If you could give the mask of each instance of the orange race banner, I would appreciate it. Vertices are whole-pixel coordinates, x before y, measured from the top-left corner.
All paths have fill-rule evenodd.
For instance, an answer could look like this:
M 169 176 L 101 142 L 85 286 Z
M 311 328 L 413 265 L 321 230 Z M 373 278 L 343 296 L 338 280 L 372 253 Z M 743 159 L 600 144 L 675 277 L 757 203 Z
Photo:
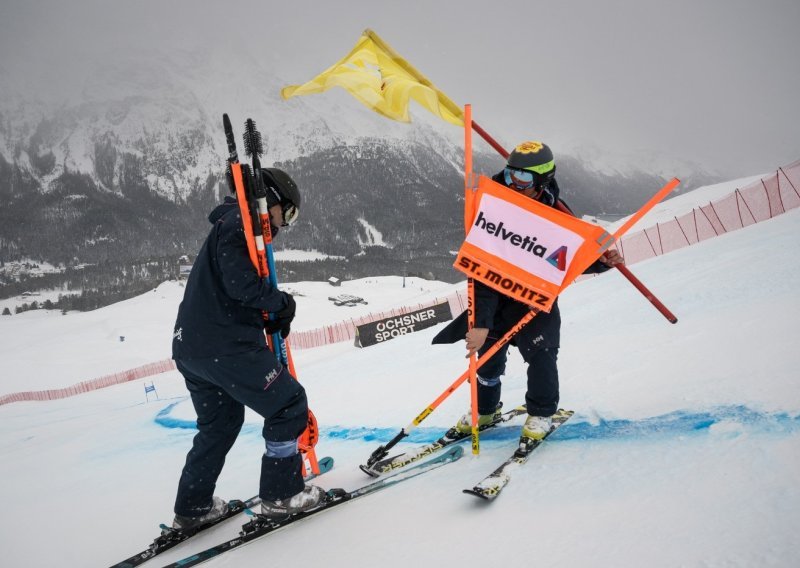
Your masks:
M 466 238 L 458 254 L 454 267 L 468 276 L 510 297 L 544 311 L 549 311 L 558 295 L 614 243 L 614 238 L 602 228 L 549 207 L 501 185 L 484 176 L 479 176 L 473 216 Z

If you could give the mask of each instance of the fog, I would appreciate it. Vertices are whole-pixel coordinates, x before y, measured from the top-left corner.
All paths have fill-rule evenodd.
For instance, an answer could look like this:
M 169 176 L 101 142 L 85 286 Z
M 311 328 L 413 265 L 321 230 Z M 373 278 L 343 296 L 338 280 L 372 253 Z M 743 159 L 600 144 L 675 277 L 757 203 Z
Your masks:
M 472 103 L 475 120 L 507 144 L 526 139 L 541 139 L 560 149 L 580 149 L 601 156 L 658 156 L 696 162 L 711 171 L 728 176 L 765 173 L 800 157 L 800 113 L 796 102 L 800 88 L 800 4 L 795 0 L 742 1 L 568 0 L 559 2 L 519 1 L 400 2 L 297 0 L 292 2 L 183 0 L 161 1 L 0 1 L 0 69 L 4 80 L 31 98 L 55 102 L 84 91 L 84 76 L 98 65 L 112 63 L 123 54 L 173 51 L 204 53 L 215 50 L 256 57 L 291 84 L 303 83 L 345 55 L 365 28 L 372 28 L 458 104 Z

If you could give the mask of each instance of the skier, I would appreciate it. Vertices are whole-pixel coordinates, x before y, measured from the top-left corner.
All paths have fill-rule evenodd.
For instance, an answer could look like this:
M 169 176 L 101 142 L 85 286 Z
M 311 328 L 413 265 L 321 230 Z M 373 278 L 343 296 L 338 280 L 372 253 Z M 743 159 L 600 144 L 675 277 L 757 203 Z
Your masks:
M 267 345 L 265 332 L 289 335 L 295 312 L 295 302 L 292 296 L 271 286 L 267 278 L 262 278 L 250 261 L 239 207 L 235 198 L 228 195 L 207 217 L 213 226 L 194 263 L 178 313 L 173 336 L 172 351 L 178 369 L 183 375 L 197 414 L 198 430 L 181 475 L 175 503 L 173 527 L 179 530 L 191 529 L 211 522 L 225 514 L 228 503 L 213 494 L 226 457 L 243 425 L 245 405 L 264 418 L 263 436 L 267 446 L 262 458 L 259 495 L 262 500 L 261 513 L 267 517 L 278 518 L 315 508 L 322 502 L 324 491 L 317 486 L 305 484 L 301 474 L 302 457 L 298 452 L 297 440 L 307 426 L 308 408 L 305 390 L 278 361 Z M 296 220 L 301 202 L 298 188 L 287 172 L 274 168 L 263 168 L 261 172 L 268 194 L 268 202 L 273 235 Z M 263 311 L 276 315 L 272 321 L 264 320 Z
M 539 312 L 509 343 L 516 345 L 527 365 L 527 390 L 525 398 L 528 417 L 522 428 L 521 436 L 539 441 L 549 432 L 552 424 L 551 416 L 556 412 L 559 399 L 559 383 L 557 362 L 560 340 L 560 312 L 556 301 L 550 312 Z M 477 352 L 479 356 L 485 352 L 532 308 L 476 281 L 475 286 L 475 326 L 467 332 L 467 312 L 452 322 L 434 338 L 433 343 L 452 343 L 465 338 L 469 356 Z M 536 141 L 527 141 L 517 146 L 509 156 L 506 167 L 491 179 L 550 207 L 555 207 L 559 200 L 559 187 L 555 178 L 556 167 L 551 149 L 546 144 Z M 501 415 L 501 379 L 505 371 L 508 343 L 479 368 L 478 381 L 478 400 L 479 426 L 493 422 Z M 584 273 L 601 273 L 624 260 L 616 250 L 610 249 L 587 269 Z M 471 412 L 467 412 L 456 424 L 456 430 L 465 434 L 471 432 Z

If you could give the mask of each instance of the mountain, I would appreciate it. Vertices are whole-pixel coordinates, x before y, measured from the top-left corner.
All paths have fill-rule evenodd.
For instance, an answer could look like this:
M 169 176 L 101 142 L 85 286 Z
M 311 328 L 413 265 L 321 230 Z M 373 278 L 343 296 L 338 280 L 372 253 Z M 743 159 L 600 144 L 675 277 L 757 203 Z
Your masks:
M 312 263 L 282 263 L 283 277 L 315 278 L 334 271 L 346 277 L 408 272 L 452 280 L 460 278 L 449 266 L 462 237 L 463 132 L 417 108 L 411 126 L 383 119 L 340 91 L 282 101 L 278 91 L 289 82 L 277 77 L 263 62 L 216 52 L 142 52 L 120 54 L 113 62 L 77 72 L 59 93 L 32 80 L 19 81 L 0 68 L 0 198 L 4 204 L 0 217 L 0 260 L 36 259 L 64 266 L 87 263 L 118 271 L 121 263 L 136 263 L 151 259 L 175 259 L 196 253 L 207 231 L 206 214 L 227 190 L 222 173 L 227 152 L 221 127 L 221 113 L 230 113 L 238 136 L 245 118 L 253 117 L 263 134 L 266 162 L 290 171 L 303 190 L 304 208 L 298 225 L 279 237 L 275 245 L 346 257 Z M 628 214 L 664 183 L 663 177 L 635 169 L 603 173 L 586 167 L 581 159 L 561 154 L 558 159 L 559 181 L 568 203 L 580 214 Z M 503 159 L 476 140 L 475 170 L 491 174 L 503 167 Z M 710 176 L 697 172 L 697 183 L 712 181 Z

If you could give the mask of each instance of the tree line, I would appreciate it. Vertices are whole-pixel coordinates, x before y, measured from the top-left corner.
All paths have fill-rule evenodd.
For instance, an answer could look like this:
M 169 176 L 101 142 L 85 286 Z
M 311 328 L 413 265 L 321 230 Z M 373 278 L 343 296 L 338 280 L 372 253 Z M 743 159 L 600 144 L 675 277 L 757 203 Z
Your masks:
M 17 279 L 7 280 L 0 280 L 0 299 L 23 295 L 27 292 L 60 290 L 57 300 L 51 300 L 24 302 L 15 308 L 15 313 L 36 309 L 57 309 L 63 312 L 75 310 L 82 311 L 89 311 L 140 295 L 156 287 L 164 281 L 177 279 L 179 275 L 179 257 L 173 256 L 145 260 L 140 262 L 122 262 L 108 261 L 92 265 L 68 267 L 62 271 L 38 275 L 20 275 Z

